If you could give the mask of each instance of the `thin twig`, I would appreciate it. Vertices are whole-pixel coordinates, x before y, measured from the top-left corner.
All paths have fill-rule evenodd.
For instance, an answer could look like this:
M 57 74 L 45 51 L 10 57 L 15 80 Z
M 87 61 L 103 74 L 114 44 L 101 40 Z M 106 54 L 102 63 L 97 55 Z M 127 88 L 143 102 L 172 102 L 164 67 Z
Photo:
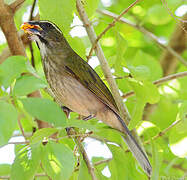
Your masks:
M 175 79 L 181 78 L 187 76 L 187 71 L 183 71 L 185 72 L 180 72 L 175 74 L 169 75 L 155 81 L 152 83 L 158 86 L 168 81 Z M 127 99 L 125 98 L 129 98 L 129 97 L 134 95 L 135 93 L 132 91 L 131 91 L 127 93 L 123 95 L 122 94 L 122 98 Z
M 36 4 L 36 0 L 33 0 L 33 2 L 30 13 L 29 20 L 32 21 L 33 19 L 33 15 Z
M 50 138 L 51 140 L 55 140 L 55 142 L 61 140 L 65 138 L 73 138 L 77 137 L 86 138 L 90 136 L 92 135 L 90 134 L 94 133 L 92 131 L 87 133 L 81 134 L 77 134 L 69 135 L 58 138 L 52 139 L 54 138 Z M 2 146 L 4 146 L 8 144 L 28 144 L 31 142 L 28 140 L 24 141 L 19 141 L 9 142 L 6 144 Z M 11 136 L 13 137 L 22 136 L 24 135 L 20 134 L 15 136 Z M 45 143 L 48 141 L 46 140 L 41 141 L 44 143 Z M 26 135 L 26 137 L 30 137 L 28 136 Z M 1 145 L 0 147 L 2 147 Z
M 157 135 L 151 138 L 151 140 L 148 140 L 143 143 L 145 144 L 149 144 L 151 141 L 156 139 L 166 134 L 169 130 L 175 126 L 180 122 L 182 121 L 180 120 L 176 120 L 178 121 L 173 122 L 170 126 L 165 129 L 157 134 Z
M 34 68 L 35 68 L 35 64 L 34 55 L 32 44 L 31 40 L 29 43 L 29 47 L 31 54 L 31 63 Z M 36 0 L 34 0 L 31 8 L 29 20 L 30 21 L 34 20 L 33 19 L 33 15 L 36 3 Z
M 13 13 L 15 13 L 22 5 L 25 1 L 26 0 L 17 0 L 15 1 L 11 4 L 9 6 L 12 10 Z
M 110 162 L 112 159 L 113 158 L 109 158 L 107 159 L 101 160 L 97 162 L 96 162 L 92 165 L 97 166 L 98 166 L 98 165 Z M 76 167 L 74 170 L 74 172 L 78 171 L 79 169 L 79 167 Z
M 152 33 L 143 27 L 138 25 L 139 24 L 136 24 L 122 17 L 122 18 L 119 19 L 119 22 L 126 24 L 136 29 L 144 34 L 151 39 L 163 49 L 167 50 L 169 52 L 174 56 L 183 64 L 186 66 L 187 66 L 187 61 L 174 50 L 169 46 L 166 45 L 159 41 L 159 38 L 157 37 Z M 109 11 L 105 10 L 97 10 L 97 12 L 101 14 L 115 19 L 116 17 L 117 19 L 118 15 Z
M 182 165 L 183 164 L 174 164 L 173 163 L 172 168 L 180 170 L 184 172 L 187 172 L 187 168 L 183 168 Z M 170 161 L 164 160 L 163 159 L 163 163 L 168 164 L 170 163 Z M 183 179 L 182 177 L 181 180 Z M 185 179 L 184 178 L 184 180 L 185 180 Z
M 24 138 L 26 137 L 24 131 L 24 130 L 21 123 L 21 118 L 18 117 L 18 125 Z
M 101 160 L 95 163 L 94 162 L 94 166 L 97 166 L 101 164 L 110 162 L 112 159 L 113 158 L 111 158 L 107 159 Z
M 97 43 L 108 30 L 114 26 L 115 26 L 115 23 L 120 20 L 121 17 L 129 11 L 129 9 L 130 9 L 134 6 L 140 1 L 138 0 L 135 1 L 135 2 L 131 4 L 128 8 L 121 12 L 121 14 L 117 17 L 113 19 L 112 23 L 109 24 L 102 32 L 97 38 L 95 41 L 95 43 L 93 44 L 91 49 L 87 58 L 89 60 L 92 55 L 93 52 L 96 47 Z
M 29 144 L 31 142 L 27 141 L 21 141 L 23 142 L 19 141 L 21 142 L 8 142 L 7 144 L 0 146 L 0 148 L 4 147 L 6 145 L 10 145 L 11 144 L 15 145 L 22 144 Z
M 155 85 L 160 85 L 166 82 L 174 79 L 181 78 L 187 76 L 187 71 L 183 71 L 185 72 L 180 72 L 175 74 L 169 75 L 162 78 L 153 82 Z
M 40 173 L 41 174 L 37 173 L 39 174 L 35 174 L 35 177 L 42 177 L 46 176 L 46 174 Z M 10 176 L 0 176 L 0 179 L 10 179 Z

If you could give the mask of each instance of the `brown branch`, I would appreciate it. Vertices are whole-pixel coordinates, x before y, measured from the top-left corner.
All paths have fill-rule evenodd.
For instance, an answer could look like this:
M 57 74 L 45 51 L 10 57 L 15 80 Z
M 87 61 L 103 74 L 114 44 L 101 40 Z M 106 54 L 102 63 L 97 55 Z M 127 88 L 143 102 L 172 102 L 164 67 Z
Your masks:
M 87 58 L 89 60 L 92 55 L 93 52 L 96 47 L 97 43 L 102 37 L 106 32 L 114 26 L 115 26 L 116 22 L 118 22 L 122 16 L 128 12 L 129 10 L 130 9 L 134 6 L 140 1 L 138 0 L 135 1 L 135 2 L 131 4 L 128 8 L 121 12 L 121 14 L 117 17 L 113 19 L 112 23 L 109 24 L 102 32 L 96 39 L 94 44 L 93 44 L 91 49 Z
M 150 144 L 151 142 L 152 141 L 160 137 L 161 137 L 166 134 L 169 130 L 175 126 L 180 122 L 182 121 L 180 120 L 176 120 L 178 121 L 173 122 L 170 126 L 165 129 L 157 134 L 157 135 L 151 138 L 151 140 L 148 140 L 143 143 L 145 144 Z
M 169 75 L 155 81 L 152 83 L 158 86 L 168 81 L 175 79 L 181 78 L 187 76 L 187 71 L 183 71 L 185 72 L 180 72 L 175 74 Z M 128 98 L 134 95 L 135 93 L 132 91 L 131 91 L 127 93 L 123 95 L 122 94 L 122 98 L 126 99 L 127 98 Z
M 166 76 L 158 80 L 154 81 L 155 86 L 156 85 L 160 85 L 166 82 L 174 79 L 181 78 L 187 76 L 187 71 L 183 71 L 185 72 L 181 72 L 174 74 Z
M 9 47 L 5 47 L 1 53 L 0 56 L 0 64 L 4 62 L 4 60 L 5 60 L 10 56 L 12 55 L 10 51 Z M 30 42 L 29 38 L 28 40 L 28 35 L 22 32 L 20 32 L 19 35 L 25 48 L 26 48 L 26 47 Z M 36 20 L 39 20 L 39 14 L 38 14 L 32 19 Z
M 112 159 L 113 158 L 108 158 L 110 159 L 105 159 L 97 162 L 93 164 L 95 165 L 93 166 L 97 166 L 101 164 L 110 162 Z
M 182 165 L 180 164 L 174 164 L 173 163 L 172 168 L 180 170 L 184 172 L 187 172 L 187 169 L 182 167 Z M 163 163 L 167 164 L 171 163 L 169 161 L 165 160 L 163 160 Z
M 15 1 L 11 4 L 9 6 L 14 14 L 22 5 L 25 1 L 26 0 L 17 0 Z
M 126 24 L 136 29 L 141 32 L 145 35 L 151 39 L 160 47 L 165 50 L 167 50 L 165 51 L 173 56 L 184 65 L 187 66 L 187 61 L 178 53 L 172 45 L 171 47 L 169 42 L 169 45 L 166 45 L 160 42 L 158 37 L 157 37 L 152 33 L 143 27 L 138 25 L 139 24 L 136 24 L 122 17 L 123 18 L 120 18 L 119 22 Z M 117 18 L 118 16 L 118 15 L 109 11 L 105 10 L 97 10 L 97 12 L 103 15 L 113 18 Z M 182 39 L 178 39 L 178 42 L 182 41 L 181 40 L 184 41 L 184 36 L 182 35 L 183 40 Z M 169 57 L 168 60 L 170 60 Z M 187 22 L 186 25 L 187 27 Z
M 187 33 L 185 33 L 184 28 L 187 32 L 187 23 L 182 24 L 182 22 L 181 22 L 176 26 L 175 30 L 171 36 L 169 43 L 169 47 L 174 51 L 180 54 L 186 50 L 187 44 Z M 164 76 L 165 76 L 172 73 L 176 70 L 178 63 L 177 58 L 179 61 L 178 57 L 174 56 L 170 51 L 164 51 L 161 57 L 161 59 L 160 61 L 164 72 Z M 187 12 L 183 17 L 183 18 L 187 20 Z M 181 28 L 181 25 L 183 25 L 183 28 Z M 187 61 L 185 61 L 186 62 L 187 64 Z
M 126 107 L 121 98 L 118 88 L 110 70 L 110 68 L 106 59 L 99 43 L 97 41 L 95 51 L 97 56 L 99 60 L 105 77 L 108 83 L 114 98 L 119 109 L 120 113 L 126 124 L 128 124 L 129 120 L 130 120 L 130 116 Z M 97 37 L 92 26 L 91 25 L 87 15 L 81 2 L 81 0 L 77 0 L 76 2 L 78 12 L 80 16 L 81 20 L 82 20 L 88 34 L 88 36 L 93 46 L 95 44 Z
M 80 138 L 76 138 L 77 142 L 78 145 L 81 153 L 86 164 L 88 168 L 88 170 L 93 180 L 97 180 L 96 176 L 94 171 L 95 171 L 93 166 L 92 166 L 90 161 L 89 160 L 88 156 L 80 140 Z
M 21 40 L 19 36 L 18 35 L 16 27 L 14 21 L 14 15 L 11 8 L 8 5 L 4 4 L 3 0 L 0 0 L 0 26 L 5 36 L 10 50 L 12 55 L 21 55 L 26 56 L 24 48 Z
M 105 77 L 108 83 L 118 108 L 121 116 L 125 123 L 128 125 L 128 124 L 130 120 L 130 115 L 126 106 L 123 102 L 121 97 L 119 91 L 118 87 L 113 77 L 108 63 L 105 57 L 99 42 L 97 42 L 96 45 L 95 51 L 98 58 L 100 62 L 101 67 Z M 84 28 L 85 26 L 89 38 L 92 44 L 93 46 L 97 38 L 96 34 L 89 20 L 87 15 L 81 2 L 81 0 L 77 0 L 76 2 L 77 10 L 84 25 Z M 140 146 L 141 146 L 141 141 L 136 132 L 134 128 L 132 131 L 135 135 L 134 137 L 137 141 Z M 143 145 L 142 148 L 143 150 Z
M 0 26 L 6 38 L 10 51 L 12 55 L 19 55 L 26 56 L 25 50 L 23 44 L 19 35 L 16 28 L 14 21 L 14 14 L 11 9 L 10 6 L 6 5 L 3 0 L 0 0 Z M 49 127 L 48 123 L 38 120 L 37 120 L 39 128 L 48 127 Z M 41 97 L 39 90 L 28 95 L 28 97 Z M 16 2 L 20 2 L 22 1 L 18 1 Z
M 85 162 L 87 166 L 88 170 L 88 171 L 90 174 L 92 178 L 92 180 L 97 180 L 96 176 L 94 170 L 95 172 L 95 170 L 91 163 L 85 150 L 83 145 L 82 144 L 82 138 L 80 137 L 75 137 L 76 144 L 77 144 L 81 153 L 83 157 L 83 159 Z M 73 128 L 69 128 L 68 133 L 68 135 L 77 135 L 77 133 Z

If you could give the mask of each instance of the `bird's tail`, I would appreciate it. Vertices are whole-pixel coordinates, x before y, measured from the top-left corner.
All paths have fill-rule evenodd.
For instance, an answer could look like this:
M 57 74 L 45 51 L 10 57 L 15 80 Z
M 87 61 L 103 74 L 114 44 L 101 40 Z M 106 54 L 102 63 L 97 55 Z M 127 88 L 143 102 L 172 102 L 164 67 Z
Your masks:
M 126 136 L 122 136 L 122 137 L 130 150 L 143 169 L 147 174 L 150 178 L 152 172 L 152 168 L 150 163 L 147 157 L 147 156 L 140 146 L 136 141 L 129 130 L 124 122 L 118 114 L 116 114 L 119 120 L 123 126 L 125 131 Z

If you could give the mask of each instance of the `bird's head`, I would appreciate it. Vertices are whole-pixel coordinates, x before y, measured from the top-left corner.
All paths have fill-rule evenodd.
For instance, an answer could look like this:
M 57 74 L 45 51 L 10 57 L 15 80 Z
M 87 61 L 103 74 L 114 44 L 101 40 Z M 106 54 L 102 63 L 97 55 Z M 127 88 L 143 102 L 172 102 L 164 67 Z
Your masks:
M 46 44 L 46 45 L 51 43 L 52 42 L 57 43 L 61 41 L 62 39 L 62 33 L 60 29 L 54 24 L 48 21 L 30 21 L 28 22 L 24 22 L 26 23 L 22 24 L 21 29 L 23 30 L 30 35 L 31 39 L 31 40 L 35 40 L 38 44 L 42 43 Z

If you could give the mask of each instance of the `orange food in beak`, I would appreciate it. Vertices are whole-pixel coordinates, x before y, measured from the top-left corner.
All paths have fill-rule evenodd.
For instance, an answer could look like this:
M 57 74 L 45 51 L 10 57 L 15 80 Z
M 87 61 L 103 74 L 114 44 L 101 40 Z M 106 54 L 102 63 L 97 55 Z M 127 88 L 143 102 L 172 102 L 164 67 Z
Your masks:
M 21 29 L 25 31 L 23 32 L 27 32 L 28 29 L 30 29 L 34 28 L 34 25 L 31 25 L 27 23 L 25 23 L 21 25 Z
M 42 30 L 42 28 L 40 26 L 36 25 L 32 25 L 26 22 L 25 23 L 21 25 L 21 29 L 24 30 L 25 33 L 29 33 L 30 31 L 28 30 L 33 29 Z

